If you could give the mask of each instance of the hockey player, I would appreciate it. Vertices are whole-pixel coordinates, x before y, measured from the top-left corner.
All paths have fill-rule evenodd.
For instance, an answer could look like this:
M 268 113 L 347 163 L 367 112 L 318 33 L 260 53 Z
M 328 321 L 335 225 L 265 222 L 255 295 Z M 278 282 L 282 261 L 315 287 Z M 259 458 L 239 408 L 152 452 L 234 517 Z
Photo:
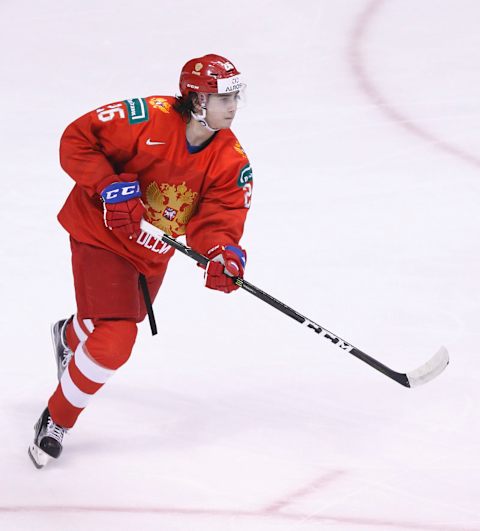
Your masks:
M 37 469 L 43 467 L 50 458 L 58 458 L 62 451 L 63 435 L 73 426 L 90 399 L 129 358 L 136 339 L 137 324 L 144 319 L 147 311 L 139 280 L 145 281 L 152 301 L 157 295 L 174 249 L 140 229 L 142 217 L 174 238 L 185 234 L 188 245 L 211 259 L 204 275 L 206 287 L 228 293 L 238 288 L 230 277 L 243 275 L 247 255 L 239 245 L 252 194 L 252 171 L 246 155 L 230 128 L 244 89 L 241 74 L 231 62 L 220 56 L 211 54 L 187 61 L 180 74 L 180 97 L 156 96 L 128 100 L 107 105 L 80 117 L 67 127 L 61 139 L 60 158 L 62 167 L 76 182 L 57 218 L 70 235 L 77 313 L 70 318 L 61 320 L 52 326 L 52 336 L 57 363 L 59 383 L 35 426 L 34 440 L 28 451 Z

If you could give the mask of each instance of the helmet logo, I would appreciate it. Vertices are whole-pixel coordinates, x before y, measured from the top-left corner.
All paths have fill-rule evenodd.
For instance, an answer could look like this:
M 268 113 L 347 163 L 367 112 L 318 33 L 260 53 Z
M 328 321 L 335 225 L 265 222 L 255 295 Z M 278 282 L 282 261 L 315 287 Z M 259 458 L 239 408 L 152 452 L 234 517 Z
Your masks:
M 228 72 L 234 69 L 235 67 L 228 61 L 224 63 L 224 67 L 226 72 Z
M 192 74 L 199 75 L 200 75 L 200 71 L 202 70 L 203 66 L 203 64 L 201 63 L 196 63 L 194 68 L 196 69 L 193 72 L 192 70 Z

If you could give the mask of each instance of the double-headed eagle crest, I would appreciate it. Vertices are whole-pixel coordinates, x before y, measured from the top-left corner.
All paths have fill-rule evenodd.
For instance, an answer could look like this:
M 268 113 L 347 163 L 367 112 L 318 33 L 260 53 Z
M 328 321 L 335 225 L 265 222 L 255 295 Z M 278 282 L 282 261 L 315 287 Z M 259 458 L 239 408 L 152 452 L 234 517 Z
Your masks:
M 159 184 L 153 181 L 146 189 L 146 198 L 149 221 L 154 225 L 171 236 L 177 237 L 186 233 L 186 225 L 194 213 L 198 194 L 187 187 L 185 181 L 181 184 L 175 185 L 165 183 Z

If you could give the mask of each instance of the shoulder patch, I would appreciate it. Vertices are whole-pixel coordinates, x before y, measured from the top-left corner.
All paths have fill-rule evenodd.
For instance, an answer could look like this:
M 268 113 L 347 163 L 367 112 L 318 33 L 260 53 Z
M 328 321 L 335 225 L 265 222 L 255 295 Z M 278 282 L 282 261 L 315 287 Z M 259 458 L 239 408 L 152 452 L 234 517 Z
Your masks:
M 148 110 L 148 106 L 144 98 L 135 98 L 133 99 L 128 99 L 123 102 L 126 106 L 128 115 L 129 123 L 134 124 L 148 121 L 149 117 Z
M 237 185 L 242 188 L 249 182 L 252 181 L 253 177 L 252 169 L 250 164 L 246 164 L 240 171 L 240 173 L 237 180 Z
M 172 107 L 172 106 L 167 100 L 167 99 L 160 97 L 151 97 L 148 101 L 149 104 L 154 108 L 158 109 L 163 112 L 165 113 L 169 113 Z
M 245 158 L 247 158 L 247 156 L 242 146 L 241 145 L 238 140 L 237 140 L 234 146 L 235 151 L 241 155 Z

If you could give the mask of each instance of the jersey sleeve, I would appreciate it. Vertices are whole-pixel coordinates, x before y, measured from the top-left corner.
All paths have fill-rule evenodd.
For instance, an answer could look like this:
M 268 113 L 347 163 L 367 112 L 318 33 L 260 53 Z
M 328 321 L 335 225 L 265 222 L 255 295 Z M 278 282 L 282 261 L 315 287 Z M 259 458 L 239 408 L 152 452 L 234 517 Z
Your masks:
M 106 185 L 119 180 L 136 180 L 136 175 L 123 174 L 119 176 L 119 169 L 124 163 L 132 158 L 136 149 L 135 137 L 139 129 L 132 127 L 130 102 L 144 102 L 144 100 L 129 100 L 110 104 L 90 112 L 79 118 L 69 125 L 63 133 L 60 143 L 60 162 L 62 167 L 78 185 L 84 189 L 91 196 L 101 191 Z
M 252 192 L 252 169 L 246 157 L 226 165 L 218 176 L 214 178 L 202 198 L 198 206 L 197 211 L 188 224 L 186 232 L 187 244 L 199 252 L 204 254 L 217 244 L 224 245 L 238 245 L 243 233 L 246 217 L 249 210 Z

